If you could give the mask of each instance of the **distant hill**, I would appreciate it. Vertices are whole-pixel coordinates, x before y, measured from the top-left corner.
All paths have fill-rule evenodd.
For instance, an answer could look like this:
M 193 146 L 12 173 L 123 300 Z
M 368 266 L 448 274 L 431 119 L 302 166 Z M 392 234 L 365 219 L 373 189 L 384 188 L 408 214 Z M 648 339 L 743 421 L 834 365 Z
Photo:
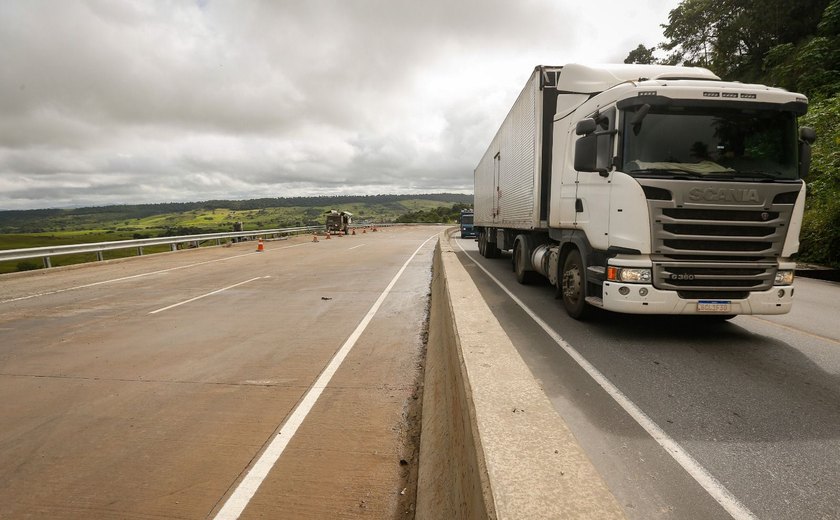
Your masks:
M 197 202 L 120 205 L 63 209 L 10 210 L 0 211 L 0 233 L 40 233 L 87 230 L 136 231 L 166 230 L 194 232 L 228 230 L 233 222 L 238 221 L 264 228 L 309 225 L 322 222 L 323 211 L 332 208 L 343 209 L 353 212 L 357 219 L 367 219 L 373 221 L 394 221 L 405 213 L 458 204 L 472 205 L 473 196 L 468 194 L 440 193 L 436 194 L 335 196 L 273 198 L 265 198 L 246 200 L 213 200 Z

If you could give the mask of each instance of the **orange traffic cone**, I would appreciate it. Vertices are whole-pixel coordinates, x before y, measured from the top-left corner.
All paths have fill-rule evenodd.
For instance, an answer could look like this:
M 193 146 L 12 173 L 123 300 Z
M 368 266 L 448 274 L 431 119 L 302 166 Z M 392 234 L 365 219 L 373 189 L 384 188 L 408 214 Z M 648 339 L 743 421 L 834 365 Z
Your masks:
M 366 234 L 366 228 L 363 228 L 362 233 L 365 234 Z
M 264 250 L 264 246 L 263 239 L 261 238 L 258 239 L 258 244 L 256 252 L 263 252 Z
M 355 236 L 356 234 L 356 233 L 355 229 L 352 229 L 352 235 Z
M 331 240 L 331 233 L 328 231 L 326 234 L 325 239 L 329 240 L 330 238 Z
M 312 242 L 318 242 L 318 237 L 316 233 L 313 234 L 313 238 Z

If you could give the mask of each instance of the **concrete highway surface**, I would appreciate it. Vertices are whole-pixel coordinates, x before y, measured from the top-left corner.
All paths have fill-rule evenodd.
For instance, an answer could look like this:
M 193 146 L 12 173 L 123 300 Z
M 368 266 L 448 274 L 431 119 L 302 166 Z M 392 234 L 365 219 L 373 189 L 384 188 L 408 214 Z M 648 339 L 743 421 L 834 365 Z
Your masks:
M 0 283 L 0 518 L 412 518 L 415 500 L 424 355 L 433 247 L 441 227 L 392 228 L 315 242 L 311 235 L 267 242 L 263 253 L 251 242 L 72 267 L 4 275 Z M 493 261 L 479 257 L 474 240 L 454 239 L 460 259 L 508 336 L 630 519 L 840 519 L 840 284 L 799 278 L 793 313 L 781 316 L 741 316 L 722 324 L 686 318 L 620 315 L 601 312 L 585 323 L 568 318 L 547 284 L 517 285 L 507 256 Z
M 509 254 L 493 261 L 480 257 L 473 239 L 459 239 L 459 257 L 508 335 L 631 519 L 840 519 L 840 284 L 798 277 L 793 312 L 780 316 L 740 316 L 723 323 L 701 322 L 688 317 L 634 316 L 601 312 L 585 323 L 568 318 L 549 285 L 519 286 L 512 271 Z
M 415 489 L 423 351 L 433 249 L 440 227 L 391 228 L 313 242 L 311 235 L 267 242 L 263 253 L 251 242 L 0 277 L 0 518 L 402 518 L 412 514 Z

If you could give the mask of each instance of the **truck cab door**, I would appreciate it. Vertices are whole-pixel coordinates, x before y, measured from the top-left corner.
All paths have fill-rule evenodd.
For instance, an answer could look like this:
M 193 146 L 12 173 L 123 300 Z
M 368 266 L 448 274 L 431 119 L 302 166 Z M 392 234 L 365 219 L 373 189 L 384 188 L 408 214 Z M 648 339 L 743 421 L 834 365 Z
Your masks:
M 616 109 L 613 107 L 596 113 L 591 116 L 597 122 L 597 132 L 612 132 L 609 138 L 600 139 L 598 143 L 597 156 L 597 164 L 606 168 L 606 172 L 577 171 L 575 207 L 575 227 L 584 231 L 591 245 L 597 249 L 607 249 L 610 211 L 610 191 L 613 172 L 613 158 L 615 154 L 615 147 Z

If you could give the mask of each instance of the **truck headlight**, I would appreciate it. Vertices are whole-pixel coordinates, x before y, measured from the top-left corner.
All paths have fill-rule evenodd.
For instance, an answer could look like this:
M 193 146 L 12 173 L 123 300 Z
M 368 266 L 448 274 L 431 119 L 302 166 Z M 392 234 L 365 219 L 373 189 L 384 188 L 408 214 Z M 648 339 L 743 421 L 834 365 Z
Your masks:
M 775 277 L 774 285 L 792 285 L 794 278 L 794 270 L 778 270 Z
M 616 281 L 630 283 L 650 283 L 652 279 L 651 268 L 625 268 L 609 266 L 607 270 L 607 279 L 611 281 Z

